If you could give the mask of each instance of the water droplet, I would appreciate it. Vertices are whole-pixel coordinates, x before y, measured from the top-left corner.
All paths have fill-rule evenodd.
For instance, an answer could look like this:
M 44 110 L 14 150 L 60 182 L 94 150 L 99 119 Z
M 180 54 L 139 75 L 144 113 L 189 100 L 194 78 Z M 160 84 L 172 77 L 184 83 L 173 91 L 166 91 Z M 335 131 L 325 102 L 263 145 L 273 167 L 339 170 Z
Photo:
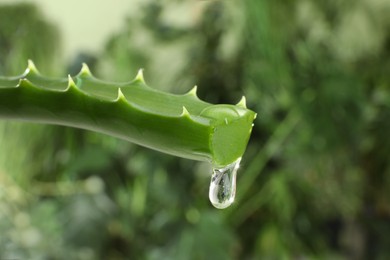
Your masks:
M 209 198 L 214 207 L 221 209 L 225 208 L 229 206 L 234 202 L 236 190 L 236 176 L 239 166 L 241 158 L 240 158 L 233 163 L 222 168 L 213 168 L 213 174 L 211 178 L 210 186 L 209 191 Z

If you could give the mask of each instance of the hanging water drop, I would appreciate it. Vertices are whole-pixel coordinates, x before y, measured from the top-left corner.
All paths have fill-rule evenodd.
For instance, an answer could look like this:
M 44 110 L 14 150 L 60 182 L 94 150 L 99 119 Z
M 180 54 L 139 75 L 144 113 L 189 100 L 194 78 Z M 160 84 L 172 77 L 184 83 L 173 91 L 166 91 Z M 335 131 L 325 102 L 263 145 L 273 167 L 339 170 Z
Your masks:
M 211 178 L 210 186 L 209 191 L 209 198 L 214 207 L 221 209 L 225 208 L 229 206 L 234 202 L 236 190 L 236 176 L 239 166 L 241 158 L 232 163 L 222 168 L 213 168 L 213 174 Z

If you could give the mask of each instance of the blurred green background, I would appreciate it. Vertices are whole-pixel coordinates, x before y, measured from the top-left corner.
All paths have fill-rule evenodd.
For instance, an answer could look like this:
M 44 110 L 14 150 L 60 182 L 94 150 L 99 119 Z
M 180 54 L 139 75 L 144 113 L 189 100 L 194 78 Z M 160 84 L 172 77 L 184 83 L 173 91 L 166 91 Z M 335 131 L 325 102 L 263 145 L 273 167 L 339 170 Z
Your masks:
M 175 93 L 184 93 L 197 84 L 200 98 L 213 103 L 235 103 L 246 94 L 248 107 L 259 113 L 239 172 L 236 202 L 227 210 L 217 210 L 208 202 L 208 189 L 211 173 L 210 165 L 164 155 L 111 137 L 76 129 L 16 122 L 0 122 L 0 259 L 335 259 L 390 259 L 390 0 L 372 0 L 319 1 L 311 0 L 230 0 L 180 1 L 176 0 L 67 2 L 49 1 L 8 1 L 0 0 L 0 75 L 21 75 L 30 57 L 44 74 L 62 77 L 69 73 L 76 74 L 82 62 L 87 62 L 96 76 L 113 81 L 131 80 L 139 68 L 144 68 L 146 81 L 152 87 Z

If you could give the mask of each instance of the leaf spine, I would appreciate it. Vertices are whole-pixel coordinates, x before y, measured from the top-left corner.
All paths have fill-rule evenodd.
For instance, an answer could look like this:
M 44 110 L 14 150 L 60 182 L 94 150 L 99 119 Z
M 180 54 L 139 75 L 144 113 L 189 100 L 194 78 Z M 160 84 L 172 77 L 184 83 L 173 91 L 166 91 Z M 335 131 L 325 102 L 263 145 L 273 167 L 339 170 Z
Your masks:
M 179 116 L 182 117 L 190 118 L 190 114 L 186 108 L 187 107 L 183 106 L 181 115 Z
M 128 102 L 127 101 L 127 100 L 122 91 L 121 88 L 118 88 L 118 95 L 115 101 L 117 102 L 122 101 Z
M 143 68 L 139 69 L 135 78 L 134 81 L 140 82 L 146 84 L 144 78 L 143 73 L 143 69 L 141 69 Z
M 32 60 L 30 60 L 29 58 L 27 67 L 24 73 L 23 74 L 24 76 L 29 75 L 40 75 L 40 73 L 36 67 Z
M 41 88 L 35 85 L 29 80 L 26 78 L 21 78 L 18 83 L 16 87 L 17 88 L 30 88 L 41 89 Z
M 82 63 L 82 67 L 80 71 L 77 76 L 86 77 L 91 77 L 93 76 L 87 64 L 86 63 Z
M 16 88 L 20 88 L 24 86 L 25 83 L 24 82 L 28 81 L 24 78 L 21 78 L 16 86 Z
M 197 86 L 195 85 L 191 90 L 186 93 L 186 95 L 188 95 L 192 96 L 197 97 Z
M 71 76 L 68 74 L 68 85 L 66 89 L 65 90 L 65 91 L 69 91 L 71 89 L 78 89 L 77 86 Z
M 245 96 L 242 96 L 241 100 L 236 104 L 238 106 L 246 109 L 247 108 L 246 104 L 246 100 Z

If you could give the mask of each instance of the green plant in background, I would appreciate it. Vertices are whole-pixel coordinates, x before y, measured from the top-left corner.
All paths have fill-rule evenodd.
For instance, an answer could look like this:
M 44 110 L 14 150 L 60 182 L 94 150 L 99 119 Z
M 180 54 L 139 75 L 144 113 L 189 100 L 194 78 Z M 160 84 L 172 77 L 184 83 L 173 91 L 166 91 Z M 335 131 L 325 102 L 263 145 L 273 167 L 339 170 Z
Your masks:
M 15 72 L 20 68 L 24 66 L 27 58 L 33 59 L 36 63 L 41 65 L 40 68 L 50 75 L 56 72 L 52 69 L 56 68 L 55 64 L 60 61 L 59 56 L 61 52 L 61 40 L 60 35 L 56 27 L 46 21 L 40 12 L 39 8 L 34 5 L 25 3 L 16 5 L 3 5 L 0 9 L 0 17 L 3 17 L 0 27 L 0 71 L 1 75 L 8 75 Z M 27 44 L 17 39 L 27 39 L 31 42 Z M 17 21 L 10 19 L 6 19 L 10 17 L 18 17 Z M 38 30 L 40 33 L 36 34 Z
M 282 1 L 197 1 L 196 8 L 186 7 L 187 1 L 156 1 L 145 3 L 136 15 L 129 16 L 123 29 L 109 40 L 104 50 L 93 57 L 97 62 L 87 62 L 98 77 L 118 81 L 126 80 L 139 67 L 145 68 L 149 84 L 169 93 L 185 93 L 181 87 L 199 85 L 198 97 L 212 103 L 235 103 L 242 92 L 246 94 L 248 106 L 261 113 L 261 118 L 255 125 L 240 170 L 236 203 L 224 211 L 214 210 L 205 199 L 211 170 L 209 164 L 167 156 L 108 136 L 72 128 L 8 123 L 0 126 L 0 235 L 0 258 L 107 259 L 354 259 L 388 259 L 390 243 L 388 236 L 390 214 L 389 189 L 390 163 L 389 78 L 389 2 L 377 0 L 319 2 L 314 0 Z M 32 58 L 43 72 L 49 71 L 50 55 L 39 59 L 33 55 L 16 61 L 9 60 L 3 65 L 1 75 L 14 75 L 22 70 L 26 59 Z M 10 43 L 4 53 L 17 53 L 16 47 L 36 41 L 26 39 L 15 44 Z M 0 17 L 10 21 L 18 20 L 3 13 Z M 20 65 L 11 70 L 7 67 L 14 62 Z M 60 74 L 77 73 L 79 68 Z

